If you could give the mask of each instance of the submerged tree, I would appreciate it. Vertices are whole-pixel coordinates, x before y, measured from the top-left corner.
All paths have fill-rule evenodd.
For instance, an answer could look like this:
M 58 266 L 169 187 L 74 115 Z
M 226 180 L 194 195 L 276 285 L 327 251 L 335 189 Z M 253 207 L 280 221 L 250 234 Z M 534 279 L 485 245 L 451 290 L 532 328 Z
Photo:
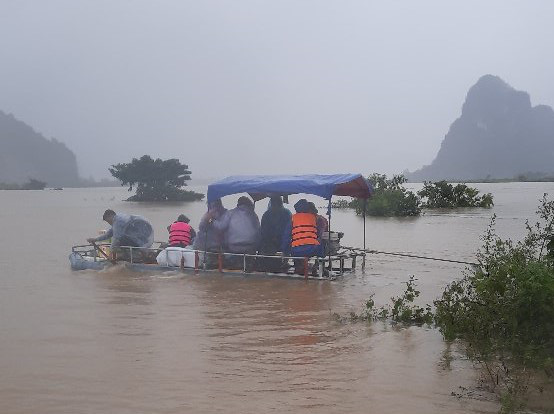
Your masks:
M 129 163 L 122 163 L 114 165 L 109 169 L 110 173 L 124 185 L 128 185 L 131 192 L 136 187 L 136 194 L 128 199 L 128 201 L 190 201 L 201 200 L 204 195 L 196 192 L 183 190 L 182 187 L 186 187 L 186 181 L 190 180 L 191 171 L 188 170 L 188 166 L 180 163 L 178 159 L 173 159 L 163 160 L 159 158 L 155 160 L 148 155 L 144 155 L 139 159 L 135 158 Z

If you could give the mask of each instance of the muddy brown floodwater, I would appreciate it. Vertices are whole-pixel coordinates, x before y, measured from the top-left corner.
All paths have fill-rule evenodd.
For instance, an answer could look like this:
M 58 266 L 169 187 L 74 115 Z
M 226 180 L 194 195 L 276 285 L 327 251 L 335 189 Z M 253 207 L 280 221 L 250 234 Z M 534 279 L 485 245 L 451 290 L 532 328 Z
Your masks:
M 61 191 L 0 191 L 0 413 L 267 413 L 492 413 L 498 411 L 498 403 L 486 398 L 456 398 L 450 394 L 475 386 L 478 372 L 443 341 L 438 330 L 422 327 L 400 328 L 381 323 L 337 323 L 331 314 L 358 311 L 372 292 L 378 305 L 385 304 L 390 296 L 400 293 L 411 274 L 418 278 L 422 304 L 435 299 L 447 283 L 461 276 L 463 265 L 370 255 L 367 269 L 333 282 L 320 282 L 197 275 L 153 274 L 132 274 L 119 267 L 101 272 L 71 272 L 67 258 L 71 245 L 81 243 L 104 227 L 100 215 L 107 208 L 143 215 L 152 221 L 159 241 L 167 236 L 165 228 L 180 212 L 186 213 L 195 227 L 205 208 L 204 203 L 158 205 L 122 202 L 129 193 L 119 188 L 99 189 L 68 189 Z M 531 218 L 544 191 L 554 195 L 553 183 L 476 184 L 480 190 L 494 193 L 495 208 L 432 213 L 413 219 L 367 219 L 368 247 L 380 249 L 471 261 L 492 213 L 497 213 L 500 234 L 512 237 L 523 235 L 525 218 Z M 335 211 L 332 226 L 345 232 L 344 245 L 362 246 L 361 219 L 348 211 Z M 267 202 L 256 203 L 261 215 Z M 230 207 L 236 199 L 228 198 L 224 203 Z

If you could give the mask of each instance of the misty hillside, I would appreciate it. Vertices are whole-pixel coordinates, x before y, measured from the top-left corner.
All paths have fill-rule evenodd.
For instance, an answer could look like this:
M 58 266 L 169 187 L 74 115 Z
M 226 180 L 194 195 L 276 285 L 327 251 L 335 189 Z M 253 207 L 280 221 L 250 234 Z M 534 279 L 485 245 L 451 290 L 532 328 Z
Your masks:
M 497 76 L 484 75 L 469 91 L 462 109 L 462 114 L 451 126 L 441 145 L 439 152 L 432 163 L 408 175 L 410 180 L 415 181 L 444 179 L 449 180 L 471 180 L 487 178 L 512 178 L 520 174 L 531 173 L 553 174 L 554 170 L 554 112 L 551 107 L 543 105 L 532 107 L 529 95 L 525 92 L 514 89 Z
M 65 186 L 76 185 L 79 181 L 76 159 L 75 154 L 63 144 L 54 139 L 50 140 L 33 130 L 30 126 L 10 115 L 0 111 L 0 182 L 21 184 L 30 178 L 34 178 L 46 182 L 48 186 Z

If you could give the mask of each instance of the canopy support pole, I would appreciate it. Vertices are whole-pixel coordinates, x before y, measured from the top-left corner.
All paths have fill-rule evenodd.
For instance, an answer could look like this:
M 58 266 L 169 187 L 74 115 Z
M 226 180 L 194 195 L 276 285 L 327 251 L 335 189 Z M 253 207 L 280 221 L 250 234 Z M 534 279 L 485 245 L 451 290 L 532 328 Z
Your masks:
M 202 267 L 204 271 L 205 270 L 207 269 L 207 259 L 208 261 L 207 254 L 207 247 L 208 233 L 210 225 L 209 221 L 205 223 L 207 224 L 206 225 L 204 237 L 205 237 L 204 244 L 204 251 Z M 209 213 L 209 209 L 208 207 L 208 211 Z
M 331 212 L 332 204 L 331 199 L 332 197 L 329 198 L 328 207 L 328 215 L 329 219 L 328 234 L 328 246 L 327 244 L 328 252 L 328 257 L 329 263 L 328 267 L 329 271 L 329 277 L 331 277 L 332 268 L 331 251 L 331 216 L 332 216 Z
M 366 211 L 367 203 L 368 199 L 366 197 L 363 202 L 363 244 L 364 252 L 366 249 Z M 362 270 L 365 270 L 366 262 L 366 254 L 364 253 L 363 257 L 362 266 Z

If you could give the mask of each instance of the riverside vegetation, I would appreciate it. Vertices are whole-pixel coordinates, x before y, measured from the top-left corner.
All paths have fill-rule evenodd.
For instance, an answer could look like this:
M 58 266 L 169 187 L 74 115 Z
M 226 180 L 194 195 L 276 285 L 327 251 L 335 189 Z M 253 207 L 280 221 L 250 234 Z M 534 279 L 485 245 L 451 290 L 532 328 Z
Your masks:
M 447 340 L 459 340 L 464 344 L 467 356 L 482 366 L 487 374 L 491 388 L 501 396 L 504 410 L 511 411 L 523 406 L 531 386 L 542 387 L 537 381 L 542 375 L 552 381 L 554 372 L 554 203 L 544 196 L 537 211 L 539 219 L 533 226 L 526 222 L 527 234 L 521 241 L 503 240 L 495 232 L 495 217 L 491 222 L 483 238 L 483 245 L 477 255 L 480 266 L 467 271 L 463 278 L 448 285 L 441 298 L 435 301 L 435 322 Z
M 47 183 L 36 179 L 30 178 L 26 183 L 20 184 L 14 184 L 0 183 L 0 190 L 45 190 Z
M 493 204 L 493 196 L 489 193 L 480 196 L 478 190 L 463 184 L 453 185 L 445 181 L 431 182 L 425 182 L 423 189 L 416 193 L 408 190 L 403 186 L 408 180 L 402 175 L 395 175 L 389 180 L 386 175 L 374 173 L 368 178 L 374 189 L 374 193 L 369 200 L 354 199 L 350 201 L 344 200 L 339 200 L 333 203 L 333 208 L 350 208 L 355 210 L 358 215 L 362 214 L 365 208 L 366 214 L 370 216 L 419 216 L 423 209 L 473 207 L 490 208 Z
M 484 384 L 500 398 L 502 412 L 511 412 L 523 408 L 530 393 L 545 392 L 545 385 L 551 387 L 554 379 L 554 201 L 549 201 L 545 193 L 537 210 L 538 220 L 532 225 L 526 222 L 527 233 L 521 241 L 503 240 L 495 233 L 495 216 L 482 237 L 483 243 L 477 254 L 479 265 L 465 270 L 462 278 L 449 284 L 437 300 L 422 307 L 414 303 L 419 294 L 413 275 L 406 284 L 407 288 L 401 296 L 391 298 L 391 305 L 376 307 L 373 297 L 369 298 L 360 314 L 351 313 L 348 317 L 336 316 L 340 320 L 365 321 L 386 320 L 397 324 L 434 326 L 439 329 L 446 341 L 459 343 L 468 358 L 482 368 Z

